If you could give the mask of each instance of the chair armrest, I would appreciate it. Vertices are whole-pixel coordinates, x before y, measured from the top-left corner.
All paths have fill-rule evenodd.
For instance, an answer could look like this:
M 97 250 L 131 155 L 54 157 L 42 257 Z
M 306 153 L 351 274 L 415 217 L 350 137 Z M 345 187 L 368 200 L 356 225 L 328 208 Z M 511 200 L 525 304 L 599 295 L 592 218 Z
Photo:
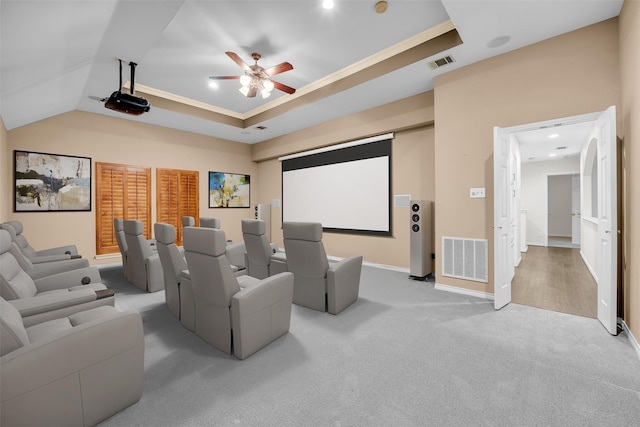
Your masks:
M 358 299 L 360 279 L 361 275 L 363 256 L 353 256 L 355 257 L 346 258 L 335 264 L 331 265 L 327 271 L 327 311 L 332 314 L 337 314 L 353 303 Z
M 145 264 L 147 275 L 147 287 L 149 292 L 154 292 L 159 290 L 164 289 L 164 274 L 160 258 L 157 252 L 155 252 L 151 255 L 145 259 Z
M 9 301 L 20 313 L 23 318 L 37 314 L 47 312 L 96 300 L 96 292 L 92 289 L 88 288 L 70 292 L 59 292 L 31 297 L 18 299 Z
M 293 273 L 286 272 L 275 275 L 262 280 L 257 284 L 243 288 L 232 297 L 232 307 L 233 317 L 237 317 L 240 322 L 242 318 L 250 315 L 274 304 L 286 298 L 292 299 L 293 295 L 293 286 L 294 278 Z
M 39 292 L 43 292 L 56 289 L 65 289 L 71 287 L 71 286 L 84 285 L 91 283 L 101 283 L 101 277 L 98 268 L 95 266 L 84 268 L 47 276 L 33 280 L 38 291 Z
M 347 278 L 352 278 L 357 275 L 358 279 L 361 272 L 363 257 L 361 256 L 352 256 L 354 257 L 347 258 L 333 264 L 330 264 L 329 268 L 327 272 L 327 276 L 328 280 L 330 275 L 334 276 L 335 281 L 340 281 L 347 280 Z
M 29 270 L 24 269 L 30 277 L 35 280 L 43 277 L 65 272 L 72 270 L 86 268 L 90 267 L 89 261 L 86 259 L 79 258 L 81 259 L 72 259 L 60 261 L 55 261 L 37 264 L 33 264 L 33 269 Z
M 144 338 L 141 318 L 139 313 L 132 311 L 119 312 L 114 309 L 112 313 L 87 322 L 27 345 L 5 355 L 0 358 L 0 384 L 2 384 L 2 410 L 9 408 L 7 401 L 25 395 L 48 386 L 48 393 L 68 392 L 69 388 L 64 386 L 67 377 L 71 377 L 71 381 L 79 382 L 81 375 L 83 387 L 81 391 L 83 400 L 93 396 L 85 395 L 97 390 L 111 388 L 110 382 L 121 376 L 118 372 L 122 370 L 127 377 L 126 382 L 133 389 L 141 390 L 143 372 Z M 123 389 L 119 392 L 128 394 L 131 390 Z M 104 372 L 105 366 L 109 366 L 110 371 Z M 107 379 L 107 375 L 113 375 L 112 379 Z
M 40 255 L 28 258 L 30 259 L 30 260 L 33 264 L 37 264 L 55 261 L 59 261 L 68 260 L 72 259 L 72 256 L 67 254 L 53 254 L 51 255 Z
M 225 254 L 230 264 L 238 267 L 238 269 L 246 268 L 245 259 L 245 255 L 244 255 L 246 251 L 244 242 L 240 242 L 236 243 L 227 244 Z
M 78 255 L 77 247 L 74 245 L 69 245 L 53 248 L 36 251 L 36 255 L 40 256 L 54 255 L 63 254 L 74 255 Z

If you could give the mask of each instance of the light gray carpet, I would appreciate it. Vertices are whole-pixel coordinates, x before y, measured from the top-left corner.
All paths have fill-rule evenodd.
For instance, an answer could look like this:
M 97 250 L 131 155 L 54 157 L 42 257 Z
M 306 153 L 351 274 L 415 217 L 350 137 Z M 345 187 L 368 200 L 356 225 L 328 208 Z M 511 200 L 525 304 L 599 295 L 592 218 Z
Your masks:
M 512 304 L 497 312 L 487 300 L 435 290 L 432 283 L 410 280 L 405 273 L 364 266 L 359 301 L 337 316 L 293 306 L 290 332 L 242 362 L 217 350 L 181 326 L 164 305 L 164 291 L 148 295 L 125 283 L 120 267 L 102 268 L 103 281 L 116 290 L 116 308 L 140 310 L 144 323 L 146 348 L 143 399 L 102 423 L 103 426 L 547 426 L 638 426 L 640 422 L 640 359 L 623 332 L 614 338 L 595 320 Z

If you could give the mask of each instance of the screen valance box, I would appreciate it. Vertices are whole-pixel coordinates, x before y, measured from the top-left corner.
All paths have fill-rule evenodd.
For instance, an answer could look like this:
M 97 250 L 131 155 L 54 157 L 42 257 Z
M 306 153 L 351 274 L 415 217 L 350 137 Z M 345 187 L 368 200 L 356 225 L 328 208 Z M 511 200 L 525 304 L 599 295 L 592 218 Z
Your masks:
M 91 211 L 91 158 L 83 157 L 15 150 L 14 175 L 15 194 L 14 212 L 84 211 Z
M 331 232 L 388 236 L 392 235 L 391 222 L 391 165 L 392 133 L 382 137 L 343 144 L 334 147 L 281 158 L 282 166 L 282 215 L 283 221 L 321 222 L 324 231 Z

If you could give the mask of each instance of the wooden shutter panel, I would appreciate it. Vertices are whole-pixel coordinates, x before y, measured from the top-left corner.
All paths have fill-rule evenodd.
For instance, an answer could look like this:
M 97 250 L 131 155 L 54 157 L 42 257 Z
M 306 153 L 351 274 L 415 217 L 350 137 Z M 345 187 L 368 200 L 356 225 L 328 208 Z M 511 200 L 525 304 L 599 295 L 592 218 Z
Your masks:
M 118 253 L 119 251 L 113 228 L 113 219 L 117 218 L 142 220 L 145 228 L 144 235 L 150 239 L 151 221 L 151 206 L 150 193 L 151 189 L 150 168 L 144 168 L 133 166 L 96 162 L 96 254 Z
M 194 171 L 170 169 L 162 169 L 158 168 L 156 171 L 156 201 L 157 221 L 174 225 L 176 229 L 176 245 L 183 245 L 182 232 L 182 216 L 190 216 L 194 217 L 196 221 L 196 226 L 199 222 L 199 175 L 198 171 Z

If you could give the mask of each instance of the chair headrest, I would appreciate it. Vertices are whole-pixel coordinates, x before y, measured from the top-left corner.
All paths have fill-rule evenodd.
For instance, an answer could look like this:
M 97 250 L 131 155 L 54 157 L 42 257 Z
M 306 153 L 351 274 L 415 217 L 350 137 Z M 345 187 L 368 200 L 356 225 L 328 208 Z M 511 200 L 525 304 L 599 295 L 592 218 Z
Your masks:
M 195 221 L 194 217 L 188 216 L 183 216 L 182 219 L 182 223 L 183 227 L 190 227 L 195 225 Z
M 10 245 L 16 238 L 16 233 L 15 228 L 8 223 L 2 223 L 4 224 L 0 224 L 1 229 L 6 231 L 9 235 L 10 241 Z
M 9 251 L 12 245 L 12 241 L 9 232 L 4 229 L 0 229 L 0 255 Z
M 185 227 L 183 230 L 184 247 L 185 251 L 200 253 L 213 256 L 219 256 L 225 254 L 227 245 L 225 234 L 223 230 L 211 228 L 191 227 Z
M 142 222 L 138 220 L 124 220 L 123 223 L 123 227 L 125 234 L 128 234 L 139 235 L 143 234 L 144 228 L 144 226 Z
M 242 232 L 246 234 L 259 235 L 257 236 L 264 235 L 266 231 L 266 225 L 265 221 L 257 219 L 243 219 L 241 223 L 242 223 Z
M 176 237 L 176 230 L 174 226 L 170 224 L 162 223 L 154 223 L 154 233 L 156 241 L 166 245 L 174 244 Z
M 221 222 L 219 218 L 212 218 L 200 217 L 200 227 L 221 229 Z
M 322 241 L 322 223 L 300 222 L 285 222 L 283 225 L 283 237 L 286 239 L 290 239 L 312 241 Z
M 7 224 L 13 227 L 15 231 L 16 235 L 18 235 L 22 233 L 23 231 L 23 225 L 21 222 L 21 221 L 14 220 L 12 221 L 8 221 L 4 223 Z
M 121 218 L 114 218 L 114 227 L 115 231 L 123 231 L 123 219 Z

